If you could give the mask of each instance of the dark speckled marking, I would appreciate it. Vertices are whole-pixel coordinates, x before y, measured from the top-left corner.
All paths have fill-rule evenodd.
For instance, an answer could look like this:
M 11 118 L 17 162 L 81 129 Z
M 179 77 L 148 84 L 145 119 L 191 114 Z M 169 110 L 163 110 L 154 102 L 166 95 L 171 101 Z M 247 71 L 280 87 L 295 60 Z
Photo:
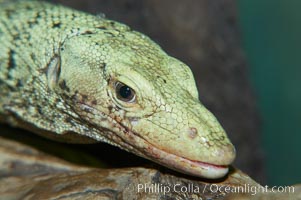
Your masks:
M 32 10 L 32 7 L 28 5 L 26 5 L 25 8 L 27 10 Z
M 55 23 L 53 23 L 52 28 L 61 28 L 61 23 L 59 22 Z
M 14 41 L 22 39 L 21 38 L 19 33 L 15 33 L 17 34 L 12 34 L 13 39 Z
M 16 87 L 23 87 L 23 83 L 19 78 L 17 81 Z
M 38 19 L 42 18 L 42 15 L 41 14 L 43 13 L 39 12 L 38 12 L 36 16 L 36 19 Z
M 66 92 L 70 92 L 70 89 L 67 85 L 65 80 L 63 80 L 59 83 L 59 87 L 63 90 L 68 91 Z
M 103 63 L 99 66 L 103 69 L 105 69 L 107 65 L 105 64 L 107 63 Z
M 16 51 L 10 50 L 9 53 L 8 68 L 9 71 L 15 68 L 16 67 L 16 63 L 14 58 L 15 52 Z
M 36 56 L 32 53 L 31 52 L 30 56 L 32 60 L 36 60 Z
M 71 117 L 66 117 L 64 120 L 65 122 L 72 125 L 72 126 L 76 126 L 76 122 L 75 124 Z
M 5 11 L 7 17 L 10 18 L 11 18 L 11 17 L 15 12 L 15 10 L 7 9 Z
M 94 105 L 97 105 L 97 100 L 93 100 L 91 103 Z
M 109 105 L 108 108 L 111 113 L 113 109 L 113 106 Z
M 40 105 L 37 105 L 37 110 L 40 115 L 43 115 L 42 109 Z
M 71 99 L 73 103 L 77 103 L 78 101 L 78 91 L 74 91 L 76 92 L 71 96 Z M 68 97 L 67 95 L 66 97 Z
M 37 24 L 34 20 L 33 22 L 29 21 L 31 22 L 28 22 L 29 27 L 31 28 L 35 27 L 33 26 Z
M 103 30 L 107 30 L 107 27 L 103 26 L 98 26 L 95 28 Z
M 83 101 L 85 101 L 83 102 L 87 101 L 88 97 L 87 95 L 83 94 L 81 96 Z
M 86 31 L 82 34 L 85 35 L 93 34 L 93 32 L 89 30 Z

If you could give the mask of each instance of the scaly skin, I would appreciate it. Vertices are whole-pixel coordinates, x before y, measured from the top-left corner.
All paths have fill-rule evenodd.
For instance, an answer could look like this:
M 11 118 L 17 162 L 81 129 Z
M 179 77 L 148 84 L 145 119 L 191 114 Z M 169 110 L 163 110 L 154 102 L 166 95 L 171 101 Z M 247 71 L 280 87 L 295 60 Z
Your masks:
M 47 137 L 75 142 L 101 141 L 106 142 L 181 172 L 196 176 L 210 178 L 218 178 L 224 176 L 235 157 L 235 150 L 223 129 L 215 118 L 200 102 L 192 73 L 186 65 L 176 59 L 169 56 L 156 44 L 146 36 L 131 29 L 127 26 L 113 21 L 63 7 L 41 2 L 29 1 L 0 1 L 0 82 L 0 118 L 3 122 L 30 130 Z

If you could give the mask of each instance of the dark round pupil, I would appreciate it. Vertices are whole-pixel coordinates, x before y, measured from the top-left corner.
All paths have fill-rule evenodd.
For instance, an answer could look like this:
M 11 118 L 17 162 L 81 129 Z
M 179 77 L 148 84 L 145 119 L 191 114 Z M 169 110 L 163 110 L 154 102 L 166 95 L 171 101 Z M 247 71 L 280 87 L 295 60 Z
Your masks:
M 121 97 L 126 99 L 130 97 L 131 97 L 132 93 L 131 88 L 127 86 L 123 85 L 125 86 L 120 87 L 119 94 Z

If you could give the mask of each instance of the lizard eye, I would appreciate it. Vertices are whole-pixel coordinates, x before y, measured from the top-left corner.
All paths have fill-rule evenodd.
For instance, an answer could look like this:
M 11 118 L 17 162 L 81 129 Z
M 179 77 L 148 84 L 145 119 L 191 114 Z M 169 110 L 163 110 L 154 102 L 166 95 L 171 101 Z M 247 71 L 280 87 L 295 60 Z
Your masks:
M 135 91 L 133 89 L 126 85 L 120 82 L 116 82 L 115 85 L 115 89 L 117 98 L 122 101 L 126 102 L 131 103 L 135 102 L 136 96 Z

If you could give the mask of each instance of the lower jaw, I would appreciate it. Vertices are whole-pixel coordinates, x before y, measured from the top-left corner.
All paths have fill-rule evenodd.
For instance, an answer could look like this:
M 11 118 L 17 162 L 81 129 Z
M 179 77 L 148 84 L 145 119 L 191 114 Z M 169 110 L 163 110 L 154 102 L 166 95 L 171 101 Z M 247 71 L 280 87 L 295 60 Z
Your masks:
M 131 131 L 130 131 L 123 125 L 120 122 L 116 121 L 112 118 L 111 120 L 116 122 L 116 124 L 112 124 L 112 126 L 119 126 L 117 127 L 124 130 L 124 131 L 122 136 L 118 136 L 118 134 L 114 134 L 120 139 L 114 143 L 110 143 L 131 152 L 135 153 L 140 156 L 153 161 L 182 173 L 198 177 L 209 179 L 216 179 L 224 177 L 228 172 L 228 166 L 216 165 L 201 161 L 190 160 L 190 159 L 173 154 L 160 149 L 156 147 L 147 141 L 143 138 Z M 93 110 L 104 115 L 106 115 L 98 111 L 89 106 Z M 83 106 L 88 106 L 81 103 L 79 104 Z M 126 132 L 128 134 L 123 134 Z M 108 140 L 112 140 L 112 138 Z
M 229 170 L 228 166 L 218 165 L 216 165 L 200 161 L 196 161 L 192 160 L 166 152 L 157 148 L 153 146 L 152 146 L 147 149 L 152 151 L 152 153 L 148 156 L 151 157 L 156 157 L 154 158 L 148 158 L 162 165 L 166 166 L 175 170 L 182 173 L 190 175 L 204 178 L 209 179 L 216 179 L 224 177 L 228 172 Z

